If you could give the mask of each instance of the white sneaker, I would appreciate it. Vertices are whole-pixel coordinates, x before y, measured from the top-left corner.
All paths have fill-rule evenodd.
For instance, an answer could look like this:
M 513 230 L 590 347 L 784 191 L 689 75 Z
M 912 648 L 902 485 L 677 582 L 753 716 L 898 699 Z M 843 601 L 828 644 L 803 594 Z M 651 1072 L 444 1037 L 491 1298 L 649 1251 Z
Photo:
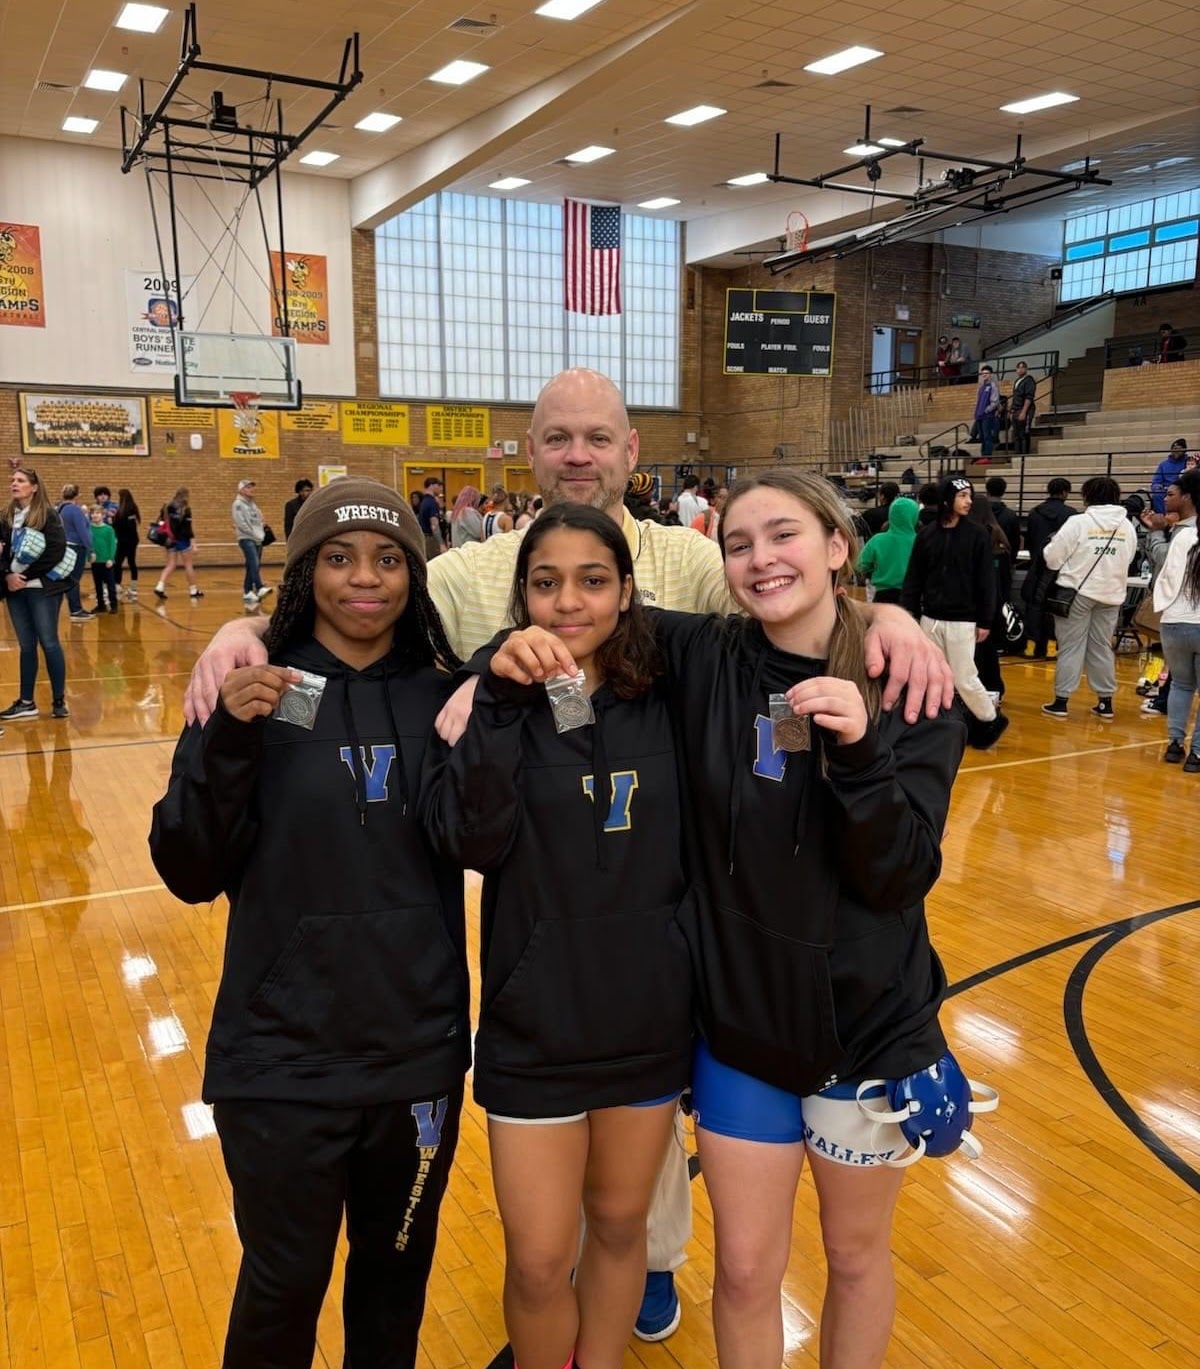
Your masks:
M 243 595 L 243 603 L 248 606 L 255 606 L 258 602 L 258 596 L 252 592 L 248 592 Z
M 274 587 L 270 586 L 264 586 L 259 589 L 256 596 L 259 602 L 261 601 L 274 592 Z

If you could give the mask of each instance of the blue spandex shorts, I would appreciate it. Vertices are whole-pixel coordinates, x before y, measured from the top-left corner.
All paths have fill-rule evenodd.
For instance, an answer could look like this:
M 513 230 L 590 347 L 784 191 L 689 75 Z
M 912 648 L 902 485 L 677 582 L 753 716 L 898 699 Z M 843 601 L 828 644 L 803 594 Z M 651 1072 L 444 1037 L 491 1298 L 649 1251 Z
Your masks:
M 903 1155 L 910 1149 L 897 1124 L 876 1122 L 857 1100 L 858 1084 L 841 1082 L 813 1095 L 800 1097 L 717 1061 L 701 1039 L 694 1050 L 692 1108 L 698 1128 L 732 1139 L 771 1144 L 805 1144 L 810 1154 L 838 1164 L 859 1167 L 876 1166 Z M 879 1085 L 863 1092 L 864 1102 L 886 1107 L 885 1090 Z

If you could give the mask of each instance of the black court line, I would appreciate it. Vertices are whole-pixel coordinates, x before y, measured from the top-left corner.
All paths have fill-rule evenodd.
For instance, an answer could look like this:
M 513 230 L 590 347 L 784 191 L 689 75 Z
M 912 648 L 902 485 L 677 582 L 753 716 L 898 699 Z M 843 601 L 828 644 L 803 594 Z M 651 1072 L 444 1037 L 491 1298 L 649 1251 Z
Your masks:
M 1193 1190 L 1200 1192 L 1200 1173 L 1177 1153 L 1142 1120 L 1108 1077 L 1090 1044 L 1083 1017 L 1083 994 L 1089 975 L 1105 954 L 1131 934 L 1165 919 L 1200 908 L 1200 902 L 1190 901 L 1122 919 L 1066 937 L 1029 951 L 970 976 L 949 988 L 946 997 L 951 997 L 1041 959 L 1085 942 L 1096 942 L 1077 964 L 1068 980 L 1064 996 L 1064 1022 L 1070 1044 L 1088 1080 L 1121 1122 L 1164 1164 Z
M 169 745 L 173 747 L 178 743 L 179 736 L 149 737 L 123 741 L 97 742 L 81 744 L 69 744 L 61 746 L 9 748 L 0 751 L 0 761 L 17 759 L 34 755 L 51 755 L 65 753 L 79 753 L 96 750 L 105 750 L 152 745 Z
M 1135 932 L 1162 919 L 1189 910 L 1184 907 L 1127 919 L 1126 925 L 1108 934 L 1084 955 L 1073 970 L 1064 991 L 1064 1017 L 1069 1039 L 1082 1068 L 1099 1095 L 1121 1122 L 1169 1169 L 1195 1192 L 1200 1193 L 1200 1172 L 1167 1144 L 1138 1114 L 1113 1083 L 1100 1063 L 1088 1037 L 1083 1012 L 1084 994 L 1090 974 L 1108 953 Z

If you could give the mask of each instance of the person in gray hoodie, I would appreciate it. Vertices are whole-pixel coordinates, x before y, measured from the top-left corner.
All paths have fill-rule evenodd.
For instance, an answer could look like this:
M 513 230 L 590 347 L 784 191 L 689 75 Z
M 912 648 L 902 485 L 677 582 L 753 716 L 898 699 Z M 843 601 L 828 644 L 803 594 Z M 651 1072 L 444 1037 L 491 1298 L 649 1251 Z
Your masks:
M 252 479 L 242 479 L 238 485 L 238 492 L 232 504 L 232 518 L 236 538 L 245 562 L 243 601 L 249 607 L 256 607 L 274 588 L 264 585 L 261 576 L 261 553 L 264 536 L 264 522 L 261 510 L 256 501 L 256 482 Z

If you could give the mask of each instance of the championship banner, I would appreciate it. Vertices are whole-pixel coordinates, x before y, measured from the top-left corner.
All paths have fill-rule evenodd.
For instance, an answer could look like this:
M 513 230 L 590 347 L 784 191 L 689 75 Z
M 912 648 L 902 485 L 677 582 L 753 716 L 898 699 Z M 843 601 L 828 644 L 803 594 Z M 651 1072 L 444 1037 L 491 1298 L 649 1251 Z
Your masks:
M 327 259 L 324 255 L 288 253 L 286 257 L 286 298 L 290 335 L 298 344 L 329 345 L 329 305 Z M 281 289 L 281 262 L 279 252 L 271 251 L 270 256 L 274 292 L 271 303 L 273 336 L 284 336 L 282 311 L 276 305 Z
M 356 401 L 340 403 L 342 443 L 352 445 L 388 445 L 409 446 L 409 406 L 404 404 L 370 401 Z
M 151 397 L 150 402 L 152 422 L 157 427 L 174 430 L 180 429 L 187 430 L 213 430 L 216 426 L 216 411 L 210 408 L 178 406 L 173 399 L 161 397 Z
M 490 445 L 490 409 L 483 407 L 449 404 L 445 405 L 428 405 L 426 411 L 427 433 L 427 445 L 435 447 L 474 448 L 487 449 Z
M 299 411 L 281 411 L 281 423 L 283 431 L 310 432 L 338 432 L 339 426 L 338 405 L 331 402 L 305 402 Z
M 174 279 L 163 276 L 157 268 L 126 270 L 126 294 L 130 365 L 132 370 L 149 373 L 174 374 L 177 369 L 173 329 L 178 323 L 180 293 Z M 184 276 L 182 280 L 184 298 L 191 292 L 195 276 Z
M 45 328 L 45 295 L 40 243 L 40 232 L 37 226 L 0 222 L 0 325 Z
M 231 410 L 219 410 L 217 414 L 218 426 L 218 451 L 221 459 L 280 459 L 280 434 L 279 415 L 277 411 L 257 411 L 252 415 L 243 415 Z

